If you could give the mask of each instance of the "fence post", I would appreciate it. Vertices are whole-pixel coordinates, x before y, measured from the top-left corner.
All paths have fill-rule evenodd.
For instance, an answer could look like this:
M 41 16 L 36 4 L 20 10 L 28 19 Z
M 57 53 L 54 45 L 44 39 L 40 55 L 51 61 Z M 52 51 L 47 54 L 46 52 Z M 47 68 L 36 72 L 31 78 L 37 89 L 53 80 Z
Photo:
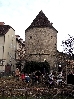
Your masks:
M 2 97 L 4 97 L 4 89 L 2 87 Z
M 29 99 L 27 98 L 28 96 L 27 91 L 26 89 L 25 95 L 25 99 Z

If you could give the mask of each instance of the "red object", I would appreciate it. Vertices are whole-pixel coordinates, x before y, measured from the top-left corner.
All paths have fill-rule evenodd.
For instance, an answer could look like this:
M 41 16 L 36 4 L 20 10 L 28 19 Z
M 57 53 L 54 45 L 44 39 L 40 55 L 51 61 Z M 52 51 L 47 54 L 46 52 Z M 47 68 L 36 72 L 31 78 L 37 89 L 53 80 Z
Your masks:
M 21 74 L 21 79 L 25 79 L 25 75 L 23 74 Z

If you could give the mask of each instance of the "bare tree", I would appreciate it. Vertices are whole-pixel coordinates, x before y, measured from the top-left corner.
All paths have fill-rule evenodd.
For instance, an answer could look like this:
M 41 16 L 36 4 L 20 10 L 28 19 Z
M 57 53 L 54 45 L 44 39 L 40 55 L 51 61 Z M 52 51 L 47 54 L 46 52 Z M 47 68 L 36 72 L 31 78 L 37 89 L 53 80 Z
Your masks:
M 74 51 L 74 37 L 68 34 L 69 35 L 69 39 L 65 40 L 62 41 L 63 51 L 63 52 L 68 54 L 72 56 Z
M 20 42 L 19 43 L 19 47 L 16 51 L 16 63 L 17 67 L 21 70 L 22 69 L 21 66 L 23 66 L 25 59 L 25 44 Z
M 72 69 L 74 62 L 74 53 L 73 55 L 74 51 L 74 37 L 68 34 L 69 38 L 66 40 L 62 41 L 63 51 L 63 52 L 67 54 L 68 58 L 67 56 L 66 63 L 66 67 L 65 65 L 66 69 L 66 84 L 68 80 L 67 75 L 72 72 L 73 72 L 73 67 Z
M 23 60 L 25 57 L 25 51 L 24 44 L 21 45 L 22 44 L 19 44 L 20 46 L 19 49 L 16 50 L 17 58 L 19 60 Z

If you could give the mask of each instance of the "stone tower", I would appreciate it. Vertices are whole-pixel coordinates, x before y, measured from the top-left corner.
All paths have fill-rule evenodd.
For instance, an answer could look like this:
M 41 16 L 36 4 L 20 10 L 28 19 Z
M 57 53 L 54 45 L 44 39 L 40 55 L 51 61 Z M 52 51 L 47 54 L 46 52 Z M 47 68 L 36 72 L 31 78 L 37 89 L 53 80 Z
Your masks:
M 26 54 L 26 60 L 31 61 L 35 61 L 42 62 L 46 60 L 48 62 L 49 62 L 51 70 L 56 64 L 56 60 L 57 62 L 56 58 L 57 48 L 57 33 L 58 31 L 52 26 L 52 22 L 51 24 L 50 22 L 43 12 L 42 9 L 39 13 L 28 28 L 25 30 L 25 38 Z

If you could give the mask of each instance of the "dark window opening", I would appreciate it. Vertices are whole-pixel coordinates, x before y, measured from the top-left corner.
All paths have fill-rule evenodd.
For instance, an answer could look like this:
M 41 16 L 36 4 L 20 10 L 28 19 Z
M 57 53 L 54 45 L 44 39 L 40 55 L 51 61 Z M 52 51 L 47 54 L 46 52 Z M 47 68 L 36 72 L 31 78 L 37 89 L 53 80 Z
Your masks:
M 3 54 L 4 52 L 4 45 L 3 47 Z
M 4 36 L 4 43 L 5 41 L 5 34 Z
M 67 74 L 67 84 L 71 84 L 74 85 L 74 80 L 73 82 L 74 76 L 71 72 L 68 76 Z
M 54 36 L 51 36 L 51 40 L 52 38 Z
M 15 60 L 16 58 L 16 52 L 15 54 Z
M 30 36 L 30 39 L 32 39 L 32 36 Z

